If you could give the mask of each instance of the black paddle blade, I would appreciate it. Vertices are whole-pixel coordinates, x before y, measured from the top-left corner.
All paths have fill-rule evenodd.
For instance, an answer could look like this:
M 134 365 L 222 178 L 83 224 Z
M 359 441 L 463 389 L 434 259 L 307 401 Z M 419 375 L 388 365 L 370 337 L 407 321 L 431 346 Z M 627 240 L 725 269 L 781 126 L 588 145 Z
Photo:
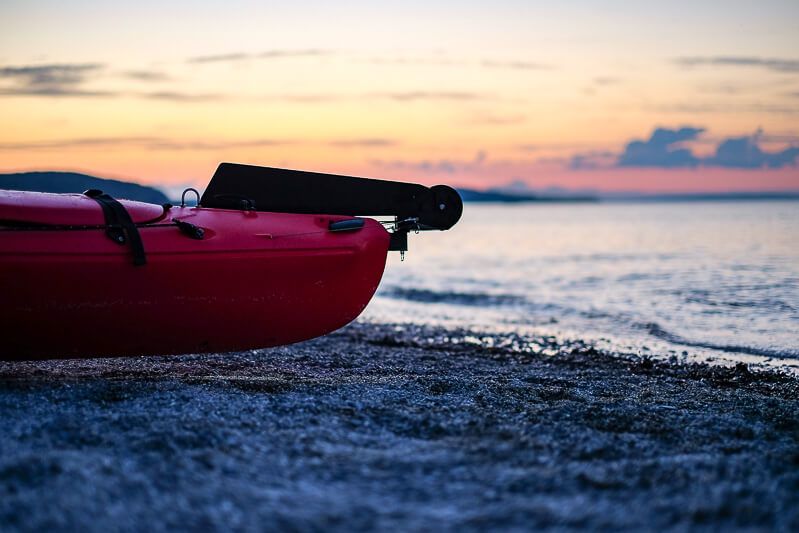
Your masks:
M 291 213 L 378 216 L 395 216 L 401 219 L 417 218 L 421 229 L 449 229 L 460 219 L 463 207 L 460 195 L 451 187 L 439 185 L 430 188 L 416 184 L 265 167 L 226 163 L 221 163 L 211 180 L 200 201 L 201 207 L 236 209 Z

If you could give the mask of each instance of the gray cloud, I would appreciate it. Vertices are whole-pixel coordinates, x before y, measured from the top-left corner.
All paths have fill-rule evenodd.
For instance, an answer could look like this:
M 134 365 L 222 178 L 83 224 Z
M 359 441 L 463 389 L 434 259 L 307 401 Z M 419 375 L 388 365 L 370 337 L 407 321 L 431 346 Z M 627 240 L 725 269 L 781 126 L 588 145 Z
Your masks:
M 13 67 L 0 67 L 0 77 L 20 79 L 25 85 L 42 87 L 70 85 L 75 85 L 83 82 L 87 74 L 102 69 L 104 65 L 98 64 L 51 64 L 44 65 Z
M 486 160 L 487 156 L 484 151 L 478 151 L 472 160 L 438 159 L 440 160 L 419 160 L 415 161 L 397 160 L 386 161 L 378 159 L 373 159 L 368 162 L 373 165 L 380 168 L 384 168 L 406 170 L 410 172 L 431 173 L 440 173 L 453 174 L 457 172 L 469 171 L 481 166 Z
M 138 93 L 138 96 L 148 99 L 184 103 L 200 102 L 217 101 L 225 99 L 225 95 L 210 93 L 200 93 L 196 94 L 171 91 L 159 91 L 155 92 Z
M 130 144 L 141 144 L 151 142 L 156 138 L 150 137 L 118 137 L 114 138 L 82 138 L 40 141 L 0 143 L 0 150 L 44 150 L 68 148 L 83 147 L 99 147 Z
M 564 151 L 585 150 L 590 149 L 596 146 L 595 144 L 577 143 L 568 143 L 551 142 L 547 143 L 538 143 L 534 144 L 530 143 L 518 145 L 515 148 L 521 151 L 529 152 L 538 151 Z M 600 151 L 595 149 L 593 152 L 597 153 Z
M 538 163 L 550 165 L 558 165 L 567 166 L 574 169 L 575 157 L 579 161 L 581 156 L 585 156 L 588 154 L 576 154 L 570 158 L 562 157 L 541 157 L 534 160 Z M 578 168 L 579 170 L 598 168 L 595 161 Z
M 280 139 L 258 139 L 239 141 L 172 140 L 159 137 L 145 136 L 130 136 L 126 137 L 96 137 L 24 142 L 0 143 L 0 151 L 27 150 L 49 150 L 88 147 L 100 148 L 104 147 L 129 146 L 138 146 L 153 150 L 214 150 L 247 147 L 274 146 L 291 144 L 295 141 Z
M 326 103 L 340 101 L 348 99 L 348 97 L 343 95 L 317 93 L 319 94 L 285 94 L 274 96 L 266 97 L 267 100 L 279 100 L 298 103 Z
M 192 57 L 186 60 L 189 63 L 204 63 L 227 62 L 239 61 L 252 58 L 252 54 L 238 53 L 229 53 L 227 54 L 209 55 Z
M 684 127 L 677 130 L 658 128 L 653 132 L 649 140 L 645 141 L 635 140 L 628 143 L 618 160 L 617 165 L 621 167 L 630 166 L 646 166 L 666 168 L 697 166 L 699 159 L 688 149 L 673 146 L 678 143 L 695 139 L 703 132 L 703 128 Z
M 178 140 L 176 141 L 170 140 L 159 139 L 148 144 L 147 147 L 154 150 L 218 150 L 236 148 L 282 146 L 284 145 L 295 144 L 295 141 L 278 139 L 257 139 L 241 141 L 184 141 Z
M 331 147 L 332 146 L 348 148 L 365 147 L 384 147 L 395 146 L 399 143 L 393 139 L 377 138 L 364 138 L 362 139 L 340 140 L 330 142 Z
M 690 103 L 686 104 L 681 104 L 658 106 L 648 108 L 660 112 L 695 114 L 727 114 L 742 113 L 775 114 L 799 114 L 799 107 L 795 107 L 776 104 L 764 104 L 760 103 L 740 104 L 695 103 Z
M 92 148 L 107 148 L 119 146 L 136 146 L 151 150 L 168 150 L 172 151 L 181 150 L 219 150 L 237 148 L 262 147 L 304 144 L 317 144 L 345 148 L 374 148 L 395 146 L 400 143 L 396 140 L 384 138 L 367 138 L 312 142 L 287 139 L 256 139 L 227 141 L 205 140 L 176 140 L 153 136 L 128 136 L 124 137 L 93 137 L 25 142 L 0 143 L 0 151 L 29 150 L 47 150 L 68 149 L 85 147 Z
M 799 155 L 799 147 L 791 147 L 775 152 L 764 152 L 759 145 L 760 136 L 758 132 L 754 135 L 727 139 L 720 143 L 716 150 L 715 155 L 705 159 L 704 163 L 709 166 L 717 166 L 729 168 L 757 169 L 762 168 L 781 168 L 787 166 L 794 166 Z
M 704 57 L 699 56 L 695 57 L 680 57 L 675 59 L 674 62 L 681 66 L 688 67 L 706 66 L 723 67 L 756 67 L 776 72 L 787 73 L 799 72 L 799 59 L 790 59 L 768 58 L 752 56 L 720 56 Z
M 607 87 L 621 83 L 621 78 L 619 78 L 608 76 L 599 76 L 592 79 L 590 85 L 582 89 L 583 94 L 587 96 L 593 96 L 597 94 L 599 89 Z
M 430 100 L 452 100 L 459 101 L 484 99 L 484 96 L 476 93 L 457 91 L 409 91 L 407 92 L 373 93 L 371 96 L 406 102 L 407 101 Z
M 210 63 L 233 62 L 255 59 L 269 59 L 295 57 L 315 57 L 329 55 L 335 53 L 331 50 L 315 49 L 298 49 L 294 50 L 288 49 L 275 49 L 257 53 L 246 53 L 242 52 L 199 56 L 189 58 L 186 62 L 197 64 Z
M 585 170 L 603 168 L 607 167 L 609 162 L 613 162 L 618 156 L 618 154 L 608 151 L 593 151 L 574 155 L 568 161 L 569 168 L 574 169 Z
M 363 94 L 326 94 L 322 93 L 300 94 L 284 94 L 272 95 L 263 97 L 264 100 L 274 100 L 299 103 L 322 103 L 346 101 L 355 101 L 359 102 L 372 99 L 391 100 L 402 102 L 410 102 L 432 100 L 439 100 L 464 101 L 484 99 L 486 95 L 474 93 L 457 91 L 406 91 L 404 92 L 379 92 Z
M 434 66 L 457 67 L 474 67 L 476 66 L 491 69 L 503 69 L 533 71 L 534 70 L 552 70 L 553 66 L 542 63 L 520 60 L 508 60 L 486 59 L 479 61 L 473 61 L 458 59 L 454 59 L 443 57 L 395 57 L 391 58 L 377 57 L 373 57 L 368 60 L 372 64 L 383 65 L 408 66 Z
M 598 76 L 592 80 L 594 85 L 599 86 L 604 86 L 613 85 L 621 83 L 621 78 L 609 76 Z
M 759 140 L 766 143 L 778 143 L 799 144 L 799 134 L 788 132 L 776 134 L 768 134 L 759 131 L 757 134 Z
M 741 84 L 725 83 L 720 84 L 706 84 L 698 86 L 697 90 L 702 93 L 707 93 L 729 95 L 736 95 L 744 92 L 744 88 Z
M 74 89 L 57 87 L 41 88 L 22 88 L 0 88 L 0 96 L 28 96 L 51 97 L 111 97 L 118 96 L 119 93 L 112 91 Z
M 408 66 L 466 66 L 470 64 L 465 61 L 439 57 L 429 58 L 422 58 L 418 57 L 414 58 L 404 57 L 373 57 L 367 60 L 372 64 L 383 65 Z
M 473 115 L 465 123 L 480 126 L 500 126 L 518 124 L 525 122 L 527 118 L 523 115 L 501 115 L 489 113 L 481 113 Z
M 509 61 L 483 60 L 480 65 L 487 68 L 496 68 L 520 70 L 552 70 L 551 66 L 540 63 L 525 61 L 515 61 L 513 60 Z
M 145 82 L 158 82 L 169 81 L 171 78 L 166 74 L 162 72 L 153 70 L 130 70 L 122 73 L 123 76 L 130 79 Z
M 26 95 L 59 97 L 74 96 L 111 96 L 112 92 L 88 90 L 81 87 L 90 75 L 95 74 L 103 69 L 104 65 L 93 63 L 84 64 L 55 64 L 0 67 L 0 79 L 11 80 L 12 86 L 0 87 L 0 94 L 7 95 Z
M 774 152 L 767 152 L 761 148 L 760 143 L 790 139 L 784 136 L 768 137 L 759 131 L 750 136 L 724 138 L 719 140 L 713 155 L 706 157 L 698 157 L 690 148 L 682 147 L 681 143 L 698 141 L 698 136 L 704 132 L 704 128 L 684 127 L 679 129 L 656 128 L 649 139 L 630 141 L 618 156 L 608 152 L 590 152 L 574 154 L 569 162 L 569 168 L 587 170 L 601 168 L 626 167 L 675 168 L 718 167 L 744 169 L 782 168 L 788 166 L 795 166 L 799 155 L 799 147 L 793 146 Z
M 168 90 L 142 92 L 87 89 L 85 84 L 105 69 L 104 65 L 97 63 L 81 64 L 60 64 L 0 67 L 0 81 L 9 80 L 5 85 L 0 84 L 0 96 L 81 97 L 129 97 L 177 103 L 197 103 L 236 99 L 275 100 L 302 103 L 320 103 L 346 100 L 387 99 L 403 102 L 434 100 L 464 101 L 482 99 L 485 95 L 462 91 L 412 91 L 346 95 L 336 94 L 287 94 L 258 97 L 239 96 L 214 93 L 196 93 Z M 324 55 L 332 52 L 319 49 L 300 50 L 274 50 L 256 54 L 232 54 L 192 58 L 192 62 L 230 61 L 248 57 L 274 58 L 279 57 Z M 131 70 L 114 74 L 143 82 L 162 82 L 170 79 L 164 72 L 151 70 Z
M 100 76 L 106 68 L 104 64 L 94 63 L 83 64 L 56 64 L 0 67 L 0 79 L 10 80 L 11 85 L 0 87 L 0 95 L 7 96 L 79 97 L 110 97 L 131 95 L 149 97 L 149 93 L 140 94 L 103 90 L 88 89 L 84 86 L 94 77 Z M 169 80 L 168 76 L 162 72 L 150 70 L 128 70 L 114 75 L 145 82 L 157 82 Z
M 331 55 L 335 52 L 333 50 L 317 49 L 301 49 L 297 50 L 270 50 L 257 54 L 256 57 L 261 58 L 272 58 L 295 57 L 314 57 Z

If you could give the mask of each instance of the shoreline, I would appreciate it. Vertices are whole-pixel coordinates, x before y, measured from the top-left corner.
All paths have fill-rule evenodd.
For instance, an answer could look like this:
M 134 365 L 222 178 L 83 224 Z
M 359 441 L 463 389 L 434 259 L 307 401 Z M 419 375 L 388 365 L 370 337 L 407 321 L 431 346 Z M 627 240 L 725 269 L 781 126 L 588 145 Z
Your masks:
M 329 336 L 291 346 L 231 354 L 0 363 L 0 522 L 10 531 L 48 528 L 101 530 L 154 529 L 323 529 L 345 530 L 434 528 L 448 530 L 559 528 L 764 528 L 790 530 L 799 527 L 799 378 L 788 373 L 740 364 L 732 367 L 661 358 L 606 353 L 580 341 L 561 343 L 553 337 L 489 336 L 466 331 L 357 322 Z

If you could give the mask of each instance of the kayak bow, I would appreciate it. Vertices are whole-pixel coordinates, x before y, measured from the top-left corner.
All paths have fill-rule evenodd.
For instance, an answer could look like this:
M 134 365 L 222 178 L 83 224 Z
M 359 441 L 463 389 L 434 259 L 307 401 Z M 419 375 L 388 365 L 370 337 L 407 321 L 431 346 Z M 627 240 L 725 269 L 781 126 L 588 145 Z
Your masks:
M 445 186 L 426 187 L 414 184 L 222 163 L 196 207 L 156 205 L 111 198 L 99 191 L 68 195 L 0 190 L 0 337 L 3 341 L 1 359 L 112 356 L 232 351 L 287 344 L 320 336 L 346 325 L 363 311 L 380 283 L 388 250 L 405 251 L 410 230 L 443 230 L 451 228 L 461 216 L 463 203 L 455 190 Z M 390 216 L 389 233 L 379 221 L 358 216 Z

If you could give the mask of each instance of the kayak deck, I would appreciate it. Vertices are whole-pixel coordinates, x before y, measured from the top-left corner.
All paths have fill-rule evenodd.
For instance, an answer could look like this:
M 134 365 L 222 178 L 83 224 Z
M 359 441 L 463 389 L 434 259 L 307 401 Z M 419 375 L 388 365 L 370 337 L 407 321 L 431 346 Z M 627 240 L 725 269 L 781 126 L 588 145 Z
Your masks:
M 348 324 L 362 312 L 379 286 L 389 249 L 405 253 L 409 231 L 448 230 L 461 218 L 463 207 L 458 191 L 444 185 L 432 186 L 222 162 L 202 196 L 197 192 L 199 207 L 177 207 L 118 200 L 94 188 L 81 194 L 56 194 L 0 190 L 0 359 L 113 356 L 232 351 L 288 344 L 323 335 Z M 391 234 L 376 220 L 355 215 L 393 216 Z
M 353 217 L 176 207 L 158 222 L 138 227 L 147 255 L 147 265 L 138 268 L 130 261 L 130 249 L 108 239 L 103 228 L 30 226 L 16 225 L 0 229 L 0 294 L 4 294 L 0 314 L 1 359 L 138 355 L 226 351 L 287 344 L 319 336 L 339 328 L 358 316 L 372 297 L 383 274 L 390 236 L 378 221 L 367 219 L 352 231 L 329 231 L 330 223 Z M 203 229 L 203 239 L 190 238 L 173 223 L 176 219 Z M 92 212 L 94 200 L 84 198 L 86 209 Z M 74 196 L 48 195 L 64 198 L 64 202 L 75 203 Z M 72 214 L 71 223 L 86 222 Z

